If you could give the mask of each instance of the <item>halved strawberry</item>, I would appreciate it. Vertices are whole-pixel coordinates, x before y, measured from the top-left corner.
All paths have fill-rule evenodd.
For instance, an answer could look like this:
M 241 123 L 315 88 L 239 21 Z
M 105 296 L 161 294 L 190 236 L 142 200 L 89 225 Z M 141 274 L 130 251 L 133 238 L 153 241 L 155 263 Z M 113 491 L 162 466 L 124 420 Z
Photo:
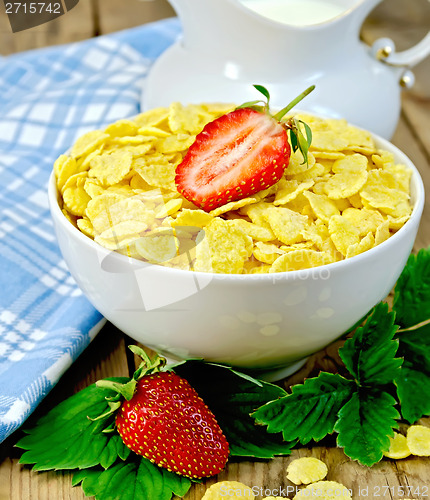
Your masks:
M 284 122 L 280 122 L 284 115 L 298 102 L 313 90 L 313 85 L 275 115 L 269 113 L 269 93 L 264 87 L 254 86 L 268 98 L 263 107 L 259 105 L 261 101 L 249 102 L 207 124 L 191 146 L 181 163 L 177 166 L 175 181 L 179 192 L 187 199 L 205 211 L 210 211 L 229 202 L 247 197 L 276 183 L 282 176 L 289 162 L 291 149 L 286 130 L 290 130 L 292 147 L 294 151 L 298 148 L 302 149 L 306 160 L 311 138 L 310 128 L 304 124 L 306 132 L 306 140 L 297 122 L 294 118 Z

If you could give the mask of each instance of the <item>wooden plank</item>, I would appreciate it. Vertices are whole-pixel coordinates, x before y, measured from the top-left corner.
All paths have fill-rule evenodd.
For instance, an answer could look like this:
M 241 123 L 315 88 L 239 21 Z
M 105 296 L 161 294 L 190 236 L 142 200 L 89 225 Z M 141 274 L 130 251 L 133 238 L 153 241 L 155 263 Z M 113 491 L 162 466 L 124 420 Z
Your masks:
M 16 33 L 12 33 L 8 18 L 3 7 L 3 3 L 0 7 L 0 54 L 5 55 L 28 50 L 54 45 L 73 42 L 89 38 L 94 35 L 94 19 L 93 0 L 80 0 L 79 4 L 71 10 L 60 17 L 45 24 Z
M 99 34 L 105 34 L 120 30 L 137 26 L 164 18 L 174 16 L 175 12 L 167 0 L 120 0 L 96 0 L 97 6 Z
M 93 342 L 67 372 L 32 416 L 29 422 L 34 421 L 60 402 L 79 390 L 100 379 L 110 376 L 128 376 L 129 371 L 125 351 L 124 336 L 114 327 L 108 323 L 102 330 Z M 6 457 L 0 464 L 0 500 L 29 500 L 33 499 L 44 500 L 82 500 L 86 498 L 80 487 L 72 488 L 71 483 L 71 474 L 67 472 L 52 472 L 40 473 L 32 472 L 28 466 L 23 466 L 18 463 L 20 451 L 13 446 L 20 436 L 20 430 L 2 444 L 2 457 Z

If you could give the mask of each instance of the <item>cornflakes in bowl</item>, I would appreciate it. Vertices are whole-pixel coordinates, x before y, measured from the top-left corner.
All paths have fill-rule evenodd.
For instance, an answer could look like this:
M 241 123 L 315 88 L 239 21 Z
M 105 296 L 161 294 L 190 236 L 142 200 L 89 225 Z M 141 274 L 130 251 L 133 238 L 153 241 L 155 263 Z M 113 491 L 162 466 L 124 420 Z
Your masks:
M 205 212 L 177 192 L 174 172 L 203 126 L 231 109 L 232 105 L 210 104 L 183 106 L 176 103 L 167 108 L 159 108 L 89 133 L 77 140 L 68 155 L 62 155 L 55 164 L 49 191 L 52 214 L 63 256 L 80 287 L 97 309 L 127 334 L 173 359 L 197 357 L 264 372 L 288 367 L 291 371 L 306 357 L 337 338 L 389 292 L 400 273 L 411 250 L 419 224 L 424 198 L 422 181 L 412 162 L 391 143 L 342 121 L 303 115 L 297 116 L 311 127 L 313 138 L 306 163 L 298 150 L 293 154 L 282 178 L 266 189 Z

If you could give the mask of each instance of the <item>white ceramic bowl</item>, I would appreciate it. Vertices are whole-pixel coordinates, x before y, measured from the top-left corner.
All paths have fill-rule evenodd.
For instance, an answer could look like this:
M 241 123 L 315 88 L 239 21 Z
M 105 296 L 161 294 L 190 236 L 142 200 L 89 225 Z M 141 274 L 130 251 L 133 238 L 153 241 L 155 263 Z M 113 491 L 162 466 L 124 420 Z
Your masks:
M 350 259 L 316 268 L 285 273 L 250 275 L 227 275 L 192 272 L 143 263 L 103 248 L 78 230 L 63 216 L 58 204 L 58 196 L 53 173 L 49 183 L 49 202 L 60 249 L 71 274 L 90 301 L 107 319 L 132 338 L 173 359 L 200 358 L 251 370 L 260 375 L 273 380 L 296 370 L 307 356 L 323 348 L 336 339 L 389 293 L 400 274 L 413 247 L 424 204 L 424 189 L 420 175 L 410 160 L 392 144 L 374 135 L 378 147 L 393 152 L 397 161 L 412 169 L 411 189 L 413 210 L 410 220 L 393 236 L 378 246 Z

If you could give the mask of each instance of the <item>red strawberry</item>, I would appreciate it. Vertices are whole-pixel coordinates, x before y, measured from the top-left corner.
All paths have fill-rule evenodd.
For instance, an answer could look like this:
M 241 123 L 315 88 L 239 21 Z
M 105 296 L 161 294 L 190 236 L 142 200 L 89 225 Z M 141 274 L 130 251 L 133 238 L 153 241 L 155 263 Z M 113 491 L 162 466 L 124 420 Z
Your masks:
M 224 468 L 228 458 L 229 450 L 228 444 L 213 414 L 186 380 L 171 372 L 159 372 L 144 376 L 138 381 L 132 398 L 123 402 L 116 417 L 116 427 L 123 441 L 132 451 L 169 470 L 191 478 L 200 478 L 215 475 Z
M 307 139 L 305 139 L 294 118 L 284 123 L 280 121 L 289 110 L 306 95 L 312 91 L 314 87 L 309 88 L 289 105 L 273 116 L 269 113 L 269 93 L 264 87 L 254 86 L 267 97 L 267 102 L 263 107 L 255 105 L 262 101 L 255 101 L 245 104 L 233 111 L 207 124 L 191 146 L 181 163 L 177 166 L 175 181 L 179 192 L 187 199 L 205 211 L 210 211 L 229 202 L 247 197 L 276 183 L 282 176 L 289 162 L 291 150 L 286 130 L 290 130 L 294 152 L 298 147 L 303 150 L 305 160 L 311 137 L 309 128 L 305 124 Z

